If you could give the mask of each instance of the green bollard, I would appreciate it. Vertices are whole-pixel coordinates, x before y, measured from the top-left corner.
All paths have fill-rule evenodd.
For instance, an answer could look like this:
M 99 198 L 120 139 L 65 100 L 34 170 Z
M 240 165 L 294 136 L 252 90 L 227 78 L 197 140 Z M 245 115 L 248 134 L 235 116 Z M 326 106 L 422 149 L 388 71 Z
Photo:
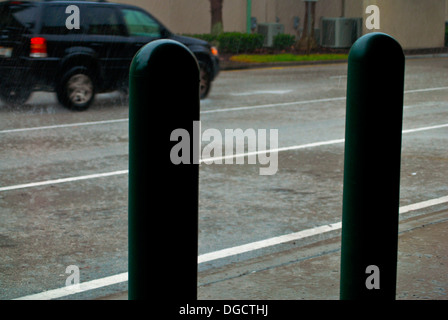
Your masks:
M 199 67 L 196 59 L 189 49 L 178 42 L 170 40 L 156 40 L 143 47 L 135 56 L 130 67 L 129 88 L 129 206 L 128 229 L 129 261 L 128 296 L 130 300 L 143 299 L 158 299 L 182 302 L 197 301 L 198 192 L 199 162 L 198 143 L 192 140 L 197 128 L 192 121 L 199 121 L 200 104 L 199 91 Z M 174 164 L 171 160 L 170 152 L 176 143 L 171 138 L 173 131 L 180 128 L 189 134 L 192 147 L 189 153 L 192 160 L 189 164 Z
M 348 61 L 348 72 L 346 118 L 343 200 L 340 294 L 340 299 L 374 299 L 391 300 L 395 299 L 398 240 L 398 223 L 403 102 L 404 82 L 404 55 L 401 47 L 395 39 L 385 33 L 370 33 L 357 40 L 350 50 Z

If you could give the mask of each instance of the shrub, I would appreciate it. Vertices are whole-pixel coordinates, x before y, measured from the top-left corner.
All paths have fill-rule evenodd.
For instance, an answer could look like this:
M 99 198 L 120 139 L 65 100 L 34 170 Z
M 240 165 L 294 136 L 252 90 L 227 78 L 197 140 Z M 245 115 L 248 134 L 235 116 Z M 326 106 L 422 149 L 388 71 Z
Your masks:
M 227 32 L 219 35 L 217 39 L 219 43 L 219 50 L 223 52 L 230 53 L 243 53 L 252 52 L 259 48 L 263 47 L 264 36 L 260 34 L 251 34 L 235 32 Z
M 285 34 L 279 34 L 275 36 L 273 40 L 273 45 L 275 49 L 277 49 L 282 50 L 290 47 L 294 44 L 295 40 L 295 38 L 293 35 Z
M 209 34 L 184 34 L 184 36 L 192 37 L 195 38 L 207 41 L 208 42 L 212 45 L 218 47 L 218 44 L 217 35 Z
M 216 35 L 208 34 L 185 34 L 185 36 L 187 36 L 204 40 L 211 43 L 217 40 L 217 36 Z

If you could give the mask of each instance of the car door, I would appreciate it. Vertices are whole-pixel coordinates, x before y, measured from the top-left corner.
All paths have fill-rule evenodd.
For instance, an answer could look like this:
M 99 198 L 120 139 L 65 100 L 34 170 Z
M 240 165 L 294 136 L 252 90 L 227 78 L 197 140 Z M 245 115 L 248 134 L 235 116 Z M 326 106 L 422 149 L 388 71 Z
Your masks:
M 116 85 L 126 80 L 129 68 L 128 56 L 126 50 L 128 43 L 128 38 L 126 34 L 126 30 L 122 20 L 115 6 L 101 5 L 88 5 L 82 14 L 87 28 L 86 33 L 88 41 L 88 46 L 92 48 L 95 52 L 100 64 L 102 72 L 102 86 L 105 90 L 109 88 L 115 89 Z

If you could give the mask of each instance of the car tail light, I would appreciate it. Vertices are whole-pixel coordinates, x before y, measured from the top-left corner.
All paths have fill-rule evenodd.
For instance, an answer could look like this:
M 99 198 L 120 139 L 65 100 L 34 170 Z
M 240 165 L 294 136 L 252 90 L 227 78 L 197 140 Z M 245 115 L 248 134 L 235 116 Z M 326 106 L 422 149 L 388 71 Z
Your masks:
M 218 49 L 216 47 L 212 46 L 211 48 L 211 52 L 214 56 L 218 56 Z
M 41 37 L 32 37 L 30 41 L 30 57 L 40 58 L 45 57 L 47 57 L 47 46 L 46 39 Z

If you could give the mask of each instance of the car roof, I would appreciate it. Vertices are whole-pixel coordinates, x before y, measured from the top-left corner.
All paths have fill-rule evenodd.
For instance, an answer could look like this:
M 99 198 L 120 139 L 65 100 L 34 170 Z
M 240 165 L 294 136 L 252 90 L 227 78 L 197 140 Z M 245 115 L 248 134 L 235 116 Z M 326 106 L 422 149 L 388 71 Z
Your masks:
M 6 3 L 21 4 L 21 3 L 25 4 L 26 3 L 40 3 L 38 4 L 47 3 L 58 3 L 69 4 L 67 3 L 76 4 L 103 4 L 108 5 L 127 6 L 131 7 L 140 8 L 138 7 L 133 5 L 120 3 L 105 1 L 107 0 L 99 0 L 95 1 L 91 0 L 8 0 L 0 3 Z
M 34 3 L 39 5 L 50 4 L 72 4 L 87 5 L 85 4 L 91 5 L 98 4 L 110 6 L 118 6 L 124 8 L 131 8 L 144 11 L 142 8 L 135 5 L 121 3 L 111 2 L 104 0 L 99 0 L 95 1 L 91 0 L 9 0 L 0 2 L 0 4 L 15 4 L 13 5 L 22 4 L 27 4 Z

